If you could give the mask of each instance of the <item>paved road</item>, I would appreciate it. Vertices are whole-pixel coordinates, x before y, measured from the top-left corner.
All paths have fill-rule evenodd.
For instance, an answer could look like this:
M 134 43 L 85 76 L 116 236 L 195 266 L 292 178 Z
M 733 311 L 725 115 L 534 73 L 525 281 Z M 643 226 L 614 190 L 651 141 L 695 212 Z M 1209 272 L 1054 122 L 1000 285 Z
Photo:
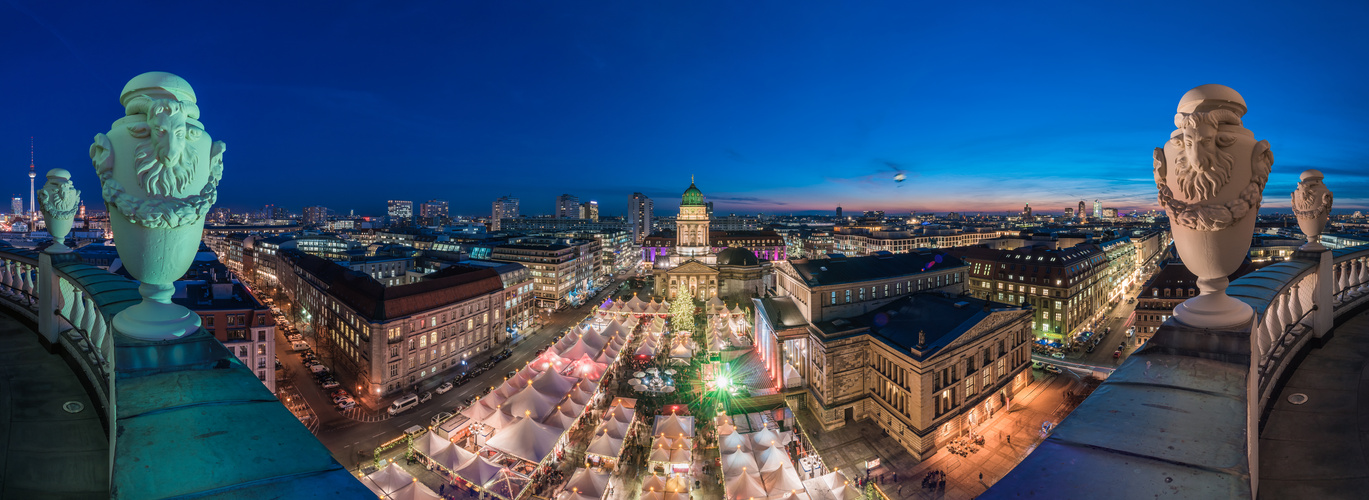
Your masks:
M 292 354 L 282 332 L 277 339 L 279 356 L 299 392 L 319 417 L 317 437 L 343 465 L 354 468 L 370 458 L 375 447 L 401 434 L 402 430 L 414 425 L 428 426 L 433 417 L 444 411 L 452 411 L 460 402 L 480 393 L 483 389 L 500 384 L 507 372 L 521 367 L 533 358 L 538 351 L 562 331 L 576 324 L 592 313 L 594 307 L 619 286 L 615 281 L 594 299 L 579 307 L 553 313 L 539 330 L 530 334 L 511 348 L 513 352 L 510 357 L 474 379 L 442 395 L 435 394 L 433 399 L 393 418 L 386 415 L 360 416 L 361 412 L 352 409 L 347 416 L 339 413 L 332 404 L 331 400 L 302 366 L 299 356 Z M 502 343 L 484 354 L 472 358 L 471 365 L 478 364 L 505 347 Z M 443 380 L 453 377 L 458 370 L 451 369 L 430 380 L 427 385 L 436 386 Z

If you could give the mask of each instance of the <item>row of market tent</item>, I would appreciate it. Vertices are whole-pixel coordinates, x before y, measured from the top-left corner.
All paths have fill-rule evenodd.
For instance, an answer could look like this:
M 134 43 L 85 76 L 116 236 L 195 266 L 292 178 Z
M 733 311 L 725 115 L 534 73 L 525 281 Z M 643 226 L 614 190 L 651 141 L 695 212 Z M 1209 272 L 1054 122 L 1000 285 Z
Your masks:
M 624 327 L 622 322 L 614 320 L 602 324 L 600 328 L 589 327 L 574 329 L 499 386 L 462 411 L 465 433 L 432 432 L 415 439 L 414 450 L 431 464 L 452 475 L 500 498 L 513 499 L 532 481 L 532 474 L 566 443 L 568 432 L 600 394 L 598 382 L 609 368 L 619 360 L 619 354 L 631 338 L 631 329 Z M 468 436 L 474 452 L 451 441 L 458 436 Z
M 764 413 L 718 417 L 718 444 L 721 455 L 725 497 L 729 500 L 853 500 L 861 496 L 859 490 L 836 471 L 805 480 L 795 467 L 787 447 L 795 438 L 793 431 L 780 431 L 771 415 Z
M 664 301 L 657 302 L 654 296 L 650 302 L 644 301 L 639 298 L 634 294 L 632 298 L 626 301 L 620 300 L 616 301 L 608 299 L 600 305 L 599 310 L 605 312 L 622 315 L 666 315 L 670 314 L 669 309 L 670 305 L 668 301 Z

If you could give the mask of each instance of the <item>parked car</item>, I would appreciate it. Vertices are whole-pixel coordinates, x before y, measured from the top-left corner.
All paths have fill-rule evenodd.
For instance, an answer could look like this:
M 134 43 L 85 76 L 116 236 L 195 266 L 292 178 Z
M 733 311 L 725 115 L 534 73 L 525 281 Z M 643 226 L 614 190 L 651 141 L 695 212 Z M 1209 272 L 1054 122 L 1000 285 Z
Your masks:
M 355 407 L 356 405 L 355 401 L 350 398 L 337 403 L 337 408 L 340 410 L 345 410 L 350 409 Z
M 316 373 L 324 373 L 328 372 L 328 368 L 320 364 L 316 363 L 309 366 L 311 372 Z
M 433 427 L 437 427 L 439 425 L 448 418 L 450 418 L 454 413 L 444 411 L 436 415 L 431 419 L 431 423 Z
M 429 391 L 422 394 L 419 399 L 419 403 L 423 403 L 428 401 L 432 399 L 433 395 L 431 391 Z
M 448 381 L 436 387 L 436 394 L 444 394 L 454 388 L 453 382 Z
M 1055 374 L 1059 374 L 1063 372 L 1058 366 L 1054 365 L 1046 364 L 1048 365 L 1044 365 L 1044 371 Z
M 1060 352 L 1051 352 L 1050 356 L 1057 359 L 1064 359 L 1065 357 L 1064 353 Z
M 1035 369 L 1042 369 L 1044 365 L 1039 361 L 1032 361 L 1032 368 Z
M 340 385 L 336 380 L 329 378 L 322 381 L 322 387 L 326 389 L 330 389 L 339 387 Z
M 1117 359 L 1121 357 L 1122 351 L 1120 348 L 1119 350 L 1115 351 L 1113 355 L 1114 358 Z
M 300 351 L 310 349 L 307 343 L 300 341 L 292 342 L 291 347 L 293 351 Z
M 419 405 L 419 399 L 418 395 L 410 393 L 405 395 L 394 401 L 387 411 L 392 417 Z
M 275 366 L 277 370 L 281 370 L 283 369 L 283 365 L 280 360 L 277 357 L 275 360 Z

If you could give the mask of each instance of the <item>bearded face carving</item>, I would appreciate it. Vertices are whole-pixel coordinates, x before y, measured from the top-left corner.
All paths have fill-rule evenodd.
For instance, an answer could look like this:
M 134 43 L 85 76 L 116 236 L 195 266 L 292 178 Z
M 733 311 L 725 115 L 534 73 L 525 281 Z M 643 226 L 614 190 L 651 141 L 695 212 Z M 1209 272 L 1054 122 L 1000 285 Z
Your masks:
M 1234 156 L 1222 149 L 1233 145 L 1237 138 L 1228 133 L 1219 133 L 1219 125 L 1226 124 L 1241 126 L 1240 117 L 1227 110 L 1216 110 L 1208 112 L 1180 113 L 1175 117 L 1176 131 L 1173 140 L 1182 153 L 1177 157 L 1175 174 L 1182 193 L 1189 199 L 1213 199 L 1229 180 L 1234 161 Z
M 50 215 L 58 217 L 72 217 L 76 214 L 80 200 L 80 193 L 69 179 L 69 174 L 64 170 L 60 170 L 61 173 L 57 175 L 50 173 L 47 182 L 36 195 L 43 210 Z
M 1165 147 L 1154 151 L 1154 172 L 1160 202 L 1174 223 L 1185 228 L 1201 231 L 1217 231 L 1232 226 L 1257 212 L 1262 200 L 1262 191 L 1273 162 L 1268 143 L 1254 140 L 1252 133 L 1243 127 L 1241 116 L 1245 111 L 1244 104 L 1219 98 L 1200 101 L 1196 99 L 1182 103 L 1174 119 L 1175 129 Z
M 199 167 L 199 156 L 195 143 L 204 131 L 187 123 L 185 112 L 180 102 L 161 99 L 149 99 L 146 122 L 130 126 L 130 136 L 143 140 L 136 148 L 134 156 L 135 167 L 140 185 L 148 194 L 159 196 L 174 196 L 183 192 L 194 177 Z

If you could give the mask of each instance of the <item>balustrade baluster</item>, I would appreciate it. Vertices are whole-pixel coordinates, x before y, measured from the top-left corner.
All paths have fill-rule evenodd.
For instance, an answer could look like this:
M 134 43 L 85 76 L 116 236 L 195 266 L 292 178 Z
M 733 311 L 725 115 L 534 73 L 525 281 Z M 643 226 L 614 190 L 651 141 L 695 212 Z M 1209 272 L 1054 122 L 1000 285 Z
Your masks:
M 101 357 L 103 362 L 105 346 L 108 335 L 108 331 L 105 318 L 96 311 L 91 314 L 92 323 L 89 335 L 97 347 L 97 351 L 101 353 Z M 89 299 L 89 303 L 94 307 L 94 301 Z
M 1369 291 L 1369 257 L 1362 257 L 1357 260 L 1360 262 L 1360 272 L 1357 277 L 1356 282 L 1357 286 L 1356 290 L 1361 293 Z
M 12 288 L 12 283 L 13 273 L 11 272 L 10 265 L 11 261 L 7 260 L 0 261 L 0 284 L 7 288 L 6 292 L 9 292 L 8 288 Z
M 73 327 L 85 334 L 88 332 L 83 327 L 83 321 L 86 316 L 86 299 L 85 295 L 80 289 L 74 291 L 73 303 L 68 318 Z
M 95 319 L 100 314 L 93 299 L 86 297 L 84 301 L 84 311 L 82 315 L 81 328 L 80 326 L 81 331 L 89 336 Z
M 1340 299 L 1343 302 L 1349 299 L 1349 289 L 1353 272 L 1353 261 L 1345 261 L 1342 266 L 1342 271 L 1339 276 L 1337 291 L 1340 292 Z
M 1287 330 L 1287 327 L 1292 321 L 1287 305 L 1287 293 L 1277 295 L 1274 301 L 1273 306 L 1276 319 L 1272 327 L 1275 338 L 1274 339 L 1276 346 L 1281 346 L 1284 340 L 1284 335 Z
M 1288 304 L 1290 315 L 1292 325 L 1299 325 L 1302 321 L 1304 311 L 1302 307 L 1302 302 L 1299 291 L 1300 284 L 1294 284 L 1288 291 L 1289 297 Z

